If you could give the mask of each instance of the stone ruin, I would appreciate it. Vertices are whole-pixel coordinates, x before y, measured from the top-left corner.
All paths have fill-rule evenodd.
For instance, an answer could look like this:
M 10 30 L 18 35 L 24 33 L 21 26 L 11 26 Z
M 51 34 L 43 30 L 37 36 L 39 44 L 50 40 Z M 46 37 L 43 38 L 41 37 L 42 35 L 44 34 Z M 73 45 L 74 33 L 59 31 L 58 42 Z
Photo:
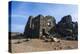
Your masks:
M 24 35 L 31 38 L 38 38 L 44 34 L 44 33 L 48 33 L 48 32 L 51 28 L 55 27 L 56 23 L 56 21 L 54 17 L 50 16 L 45 16 L 45 17 L 41 15 L 39 15 L 35 17 L 31 16 L 30 15 L 27 23 L 25 27 Z
M 61 37 L 65 37 L 63 36 L 67 37 L 65 36 L 70 36 L 74 37 L 74 35 L 76 39 L 78 39 L 77 35 L 78 37 L 78 23 L 77 22 L 73 22 L 72 19 L 71 15 L 64 16 L 61 20 L 60 23 L 59 21 L 57 25 L 56 22 L 56 21 L 54 17 L 52 16 L 47 15 L 49 16 L 47 16 L 40 15 L 33 17 L 34 16 L 29 16 L 29 18 L 25 27 L 24 32 L 24 36 L 27 38 L 38 38 L 44 35 L 49 36 L 52 34 L 52 35 L 57 34 L 61 35 Z

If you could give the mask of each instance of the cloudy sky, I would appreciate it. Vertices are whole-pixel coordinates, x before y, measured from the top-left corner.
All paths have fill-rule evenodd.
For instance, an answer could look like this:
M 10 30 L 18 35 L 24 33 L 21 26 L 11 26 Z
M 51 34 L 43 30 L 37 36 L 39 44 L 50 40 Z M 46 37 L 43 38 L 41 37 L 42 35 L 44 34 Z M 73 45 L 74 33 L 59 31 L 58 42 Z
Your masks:
M 74 21 L 78 21 L 77 16 L 78 18 L 77 14 L 78 16 L 78 9 L 77 5 L 67 4 L 56 4 L 52 3 L 54 4 L 44 3 L 40 3 L 26 2 L 13 1 L 8 3 L 10 4 L 9 7 L 12 7 L 8 9 L 12 11 L 8 11 L 12 13 L 9 14 L 9 16 L 11 19 L 11 31 L 14 32 L 24 32 L 24 28 L 26 23 L 27 23 L 28 18 L 30 15 L 35 16 L 39 15 L 40 14 L 45 15 L 43 16 L 49 15 L 54 16 L 56 20 L 56 23 L 60 21 L 63 16 L 67 15 L 71 15 L 72 16 L 72 20 Z

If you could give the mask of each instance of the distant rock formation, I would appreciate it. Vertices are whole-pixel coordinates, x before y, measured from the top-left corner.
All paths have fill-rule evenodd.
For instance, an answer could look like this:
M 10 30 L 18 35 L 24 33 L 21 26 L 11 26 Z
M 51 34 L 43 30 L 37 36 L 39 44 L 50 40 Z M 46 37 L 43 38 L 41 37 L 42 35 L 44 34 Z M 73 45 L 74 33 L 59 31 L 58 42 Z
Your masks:
M 78 23 L 77 22 L 73 22 L 72 19 L 71 15 L 64 16 L 61 20 L 60 23 L 59 21 L 57 25 L 56 22 L 56 21 L 54 17 L 53 16 L 49 16 L 48 14 L 48 16 L 44 16 L 40 14 L 41 15 L 35 16 L 37 17 L 29 16 L 29 18 L 25 27 L 24 32 L 24 36 L 28 38 L 39 38 L 41 36 L 45 35 L 49 35 L 53 34 L 51 35 L 57 34 L 57 33 L 63 37 L 70 36 L 75 37 L 77 40 L 78 36 Z

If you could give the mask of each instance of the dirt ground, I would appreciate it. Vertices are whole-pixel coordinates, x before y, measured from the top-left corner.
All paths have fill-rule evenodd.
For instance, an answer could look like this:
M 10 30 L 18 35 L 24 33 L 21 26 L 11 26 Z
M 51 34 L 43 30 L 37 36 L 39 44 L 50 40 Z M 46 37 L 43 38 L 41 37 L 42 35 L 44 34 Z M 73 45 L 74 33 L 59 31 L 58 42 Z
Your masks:
M 25 52 L 36 52 L 45 51 L 49 51 L 60 50 L 73 49 L 77 49 L 78 47 L 78 41 L 64 40 L 60 40 L 60 42 L 45 42 L 44 40 L 38 39 L 31 39 L 30 41 L 26 41 L 26 39 L 15 39 L 11 40 L 11 45 L 12 53 L 16 53 Z

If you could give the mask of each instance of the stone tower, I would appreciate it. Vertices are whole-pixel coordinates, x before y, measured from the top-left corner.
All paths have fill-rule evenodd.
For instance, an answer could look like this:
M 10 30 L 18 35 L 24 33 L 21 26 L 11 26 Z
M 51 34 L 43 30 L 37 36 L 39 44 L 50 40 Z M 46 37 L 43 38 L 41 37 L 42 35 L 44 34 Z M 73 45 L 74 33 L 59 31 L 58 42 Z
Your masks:
M 56 23 L 56 21 L 54 17 L 48 15 L 48 16 L 39 15 L 35 17 L 31 16 L 30 15 L 27 23 L 25 27 L 24 34 L 26 37 L 36 38 L 40 38 L 38 37 L 43 35 L 43 32 L 48 33 L 49 33 L 49 30 L 54 27 L 55 27 Z

